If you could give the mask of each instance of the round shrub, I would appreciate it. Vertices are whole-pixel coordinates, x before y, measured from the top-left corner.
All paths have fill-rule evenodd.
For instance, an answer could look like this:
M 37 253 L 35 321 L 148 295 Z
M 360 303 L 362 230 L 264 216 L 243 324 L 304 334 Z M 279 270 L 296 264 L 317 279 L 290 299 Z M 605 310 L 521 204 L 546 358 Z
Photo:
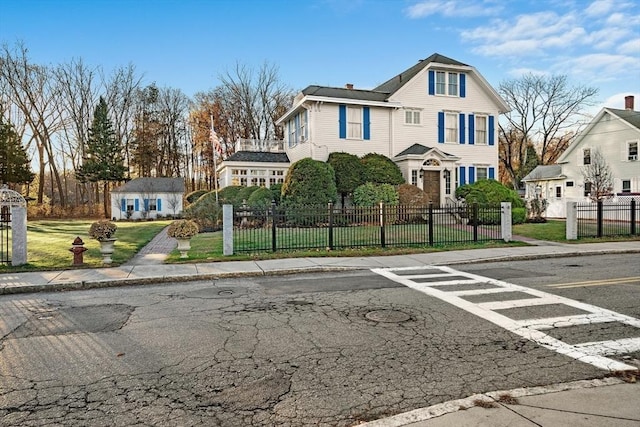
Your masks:
M 263 187 L 259 187 L 259 188 L 252 192 L 247 201 L 247 205 L 254 208 L 268 208 L 271 206 L 273 199 L 273 194 L 271 190 Z
M 270 189 L 272 193 L 273 199 L 278 206 L 281 202 L 281 196 L 283 184 L 279 183 L 278 184 L 274 184 L 270 186 Z
M 190 204 L 195 202 L 197 200 L 203 195 L 209 192 L 207 191 L 209 190 L 197 190 L 190 193 L 185 196 L 185 200 Z
M 389 158 L 383 155 L 374 153 L 369 153 L 362 157 L 361 161 L 364 167 L 363 182 L 369 182 L 383 184 L 399 185 L 405 182 L 404 178 L 398 166 Z
M 405 183 L 398 186 L 399 205 L 416 206 L 421 206 L 428 205 L 430 200 L 428 195 L 421 189 L 417 186 Z
M 391 184 L 376 184 L 368 182 L 355 189 L 353 194 L 354 204 L 357 206 L 374 206 L 381 202 L 382 202 L 388 205 L 397 205 L 399 200 L 397 191 Z
M 222 204 L 216 202 L 215 192 L 209 192 L 201 197 L 192 204 L 185 208 L 183 217 L 194 220 L 202 231 L 214 231 L 222 229 Z
M 511 202 L 513 208 L 519 208 L 524 207 L 524 203 L 517 192 L 508 188 L 496 180 L 490 179 L 484 179 L 471 184 L 467 184 L 456 189 L 456 196 L 460 198 L 464 198 L 466 203 L 469 205 L 476 203 L 480 205 L 498 205 L 502 202 Z
M 512 208 L 512 224 L 521 224 L 525 222 L 526 220 L 526 208 Z
M 286 206 L 294 206 L 325 205 L 330 202 L 335 202 L 337 195 L 334 170 L 329 164 L 309 158 L 304 158 L 291 165 L 282 188 L 282 204 Z
M 363 184 L 364 170 L 364 166 L 358 156 L 349 153 L 341 152 L 334 152 L 329 155 L 327 162 L 334 168 L 337 192 L 341 195 L 343 204 L 344 205 L 345 198 L 355 190 L 359 185 Z
M 242 202 L 242 199 L 239 198 L 239 193 L 246 187 L 242 186 L 228 186 L 218 191 L 220 204 L 231 204 L 235 206 L 239 206 Z

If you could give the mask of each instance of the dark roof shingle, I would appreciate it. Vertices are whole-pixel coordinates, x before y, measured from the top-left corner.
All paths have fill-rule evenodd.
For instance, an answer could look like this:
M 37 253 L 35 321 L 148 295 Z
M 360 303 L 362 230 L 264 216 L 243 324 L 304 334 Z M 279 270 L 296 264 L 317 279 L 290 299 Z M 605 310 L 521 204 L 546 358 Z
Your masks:
M 119 187 L 112 190 L 112 192 L 143 193 L 184 193 L 185 189 L 184 178 L 156 177 L 142 177 L 140 178 L 136 178 Z
M 289 159 L 286 153 L 280 152 L 263 152 L 243 151 L 239 151 L 226 158 L 225 162 L 237 161 L 240 162 L 250 162 L 273 163 L 289 163 Z

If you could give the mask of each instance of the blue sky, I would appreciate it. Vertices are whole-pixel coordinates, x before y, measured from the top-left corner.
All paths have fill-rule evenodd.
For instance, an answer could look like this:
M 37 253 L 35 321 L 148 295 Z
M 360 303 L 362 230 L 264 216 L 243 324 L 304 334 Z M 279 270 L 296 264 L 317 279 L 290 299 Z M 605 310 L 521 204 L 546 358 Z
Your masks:
M 189 96 L 219 85 L 218 76 L 239 63 L 257 68 L 265 62 L 276 65 L 283 83 L 296 91 L 313 84 L 341 87 L 352 82 L 356 88 L 372 88 L 436 52 L 473 66 L 495 87 L 503 80 L 517 77 L 526 72 L 566 74 L 572 85 L 585 84 L 599 88 L 597 112 L 601 106 L 623 108 L 625 95 L 636 95 L 636 110 L 640 104 L 640 0 L 250 0 L 0 0 L 0 43 L 25 42 L 32 61 L 43 64 L 56 64 L 80 57 L 89 64 L 102 66 L 106 71 L 132 63 L 148 83 L 181 89 Z

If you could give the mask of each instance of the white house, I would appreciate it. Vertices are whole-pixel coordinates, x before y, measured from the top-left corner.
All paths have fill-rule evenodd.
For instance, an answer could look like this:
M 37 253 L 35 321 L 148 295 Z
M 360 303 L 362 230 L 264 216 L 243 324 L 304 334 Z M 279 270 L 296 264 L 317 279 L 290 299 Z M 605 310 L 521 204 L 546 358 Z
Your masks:
M 538 194 L 549 202 L 546 213 L 548 217 L 566 218 L 566 203 L 571 201 L 576 202 L 588 202 L 592 184 L 585 181 L 582 172 L 585 166 L 590 164 L 593 151 L 597 149 L 604 155 L 613 177 L 613 186 L 614 200 L 623 200 L 630 197 L 640 198 L 640 163 L 639 156 L 640 134 L 640 113 L 634 109 L 634 96 L 626 96 L 624 109 L 603 108 L 560 157 L 555 165 L 539 166 L 524 178 L 525 186 L 525 197 L 532 198 Z
M 158 178 L 144 177 L 134 179 L 111 191 L 112 218 L 116 220 L 127 219 L 141 219 L 177 216 L 182 213 L 185 188 L 184 178 L 168 178 L 164 177 Z
M 371 90 L 355 89 L 351 83 L 344 88 L 309 86 L 296 96 L 293 106 L 276 123 L 285 129 L 284 149 L 291 163 L 307 157 L 325 162 L 331 152 L 346 152 L 360 156 L 370 153 L 382 154 L 394 160 L 400 168 L 407 182 L 423 188 L 437 205 L 452 199 L 456 188 L 461 185 L 485 178 L 495 178 L 498 165 L 497 117 L 508 110 L 508 106 L 475 68 L 439 54 L 434 54 Z

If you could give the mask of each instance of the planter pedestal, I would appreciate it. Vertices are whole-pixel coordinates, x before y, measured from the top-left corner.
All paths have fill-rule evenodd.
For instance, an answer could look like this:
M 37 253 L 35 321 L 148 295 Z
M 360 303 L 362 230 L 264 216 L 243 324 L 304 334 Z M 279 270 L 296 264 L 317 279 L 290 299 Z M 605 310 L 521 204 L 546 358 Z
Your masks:
M 190 249 L 190 239 L 183 239 L 177 238 L 177 248 L 180 252 L 181 256 L 180 258 L 188 258 L 188 253 L 187 253 Z
M 99 241 L 100 245 L 100 252 L 103 257 L 103 264 L 107 265 L 112 263 L 112 259 L 111 256 L 114 251 L 114 244 L 117 239 L 108 239 Z

